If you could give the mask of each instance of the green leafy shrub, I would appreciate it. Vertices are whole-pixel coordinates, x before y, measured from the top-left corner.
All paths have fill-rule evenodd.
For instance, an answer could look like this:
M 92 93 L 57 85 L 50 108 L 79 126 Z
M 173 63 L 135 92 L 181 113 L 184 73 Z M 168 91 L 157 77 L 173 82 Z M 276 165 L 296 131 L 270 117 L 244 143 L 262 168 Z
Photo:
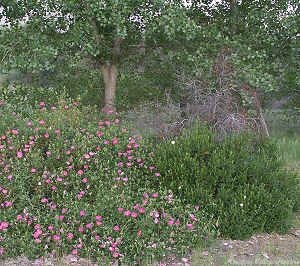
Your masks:
M 283 170 L 275 143 L 267 139 L 258 139 L 253 136 L 239 135 L 228 137 L 221 142 L 217 140 L 213 133 L 205 127 L 197 126 L 190 132 L 186 131 L 183 135 L 171 141 L 158 145 L 156 151 L 155 162 L 162 175 L 160 181 L 161 185 L 170 189 L 183 200 L 188 203 L 199 204 L 215 217 L 215 222 L 223 236 L 235 238 L 245 238 L 256 232 L 269 232 L 274 231 L 283 232 L 288 229 L 292 212 L 296 207 L 299 196 L 299 182 L 294 175 Z
M 46 99 L 48 104 L 52 104 L 57 103 L 58 100 L 64 96 L 66 96 L 66 92 L 64 91 L 53 88 L 46 88 L 38 87 L 40 88 L 22 86 L 20 85 L 9 85 L 9 86 L 1 88 L 0 95 L 1 99 L 11 104 L 15 104 L 15 107 L 26 105 L 34 106 Z
M 131 136 L 118 119 L 101 117 L 94 108 L 77 107 L 78 103 L 61 100 L 57 106 L 43 102 L 39 103 L 39 108 L 32 108 L 32 115 L 26 118 L 26 111 L 20 116 L 12 113 L 13 107 L 1 101 L 0 112 L 1 125 L 0 134 L 0 258 L 14 257 L 22 254 L 31 258 L 36 258 L 52 254 L 58 255 L 69 254 L 97 259 L 99 263 L 106 260 L 112 262 L 117 260 L 131 262 L 185 252 L 195 245 L 202 244 L 214 229 L 209 217 L 203 208 L 184 203 L 169 190 L 157 187 L 150 190 L 150 185 L 161 175 L 150 160 L 151 155 L 140 138 Z

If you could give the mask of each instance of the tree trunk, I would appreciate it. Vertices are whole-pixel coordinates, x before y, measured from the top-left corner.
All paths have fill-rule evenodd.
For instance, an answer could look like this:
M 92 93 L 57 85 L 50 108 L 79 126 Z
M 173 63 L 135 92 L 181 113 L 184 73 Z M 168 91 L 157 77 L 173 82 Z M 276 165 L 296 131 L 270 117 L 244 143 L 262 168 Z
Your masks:
M 237 0 L 230 0 L 230 13 L 231 11 L 230 18 L 230 34 L 233 35 L 237 34 L 239 21 L 240 20 L 239 15 L 238 5 Z
M 116 112 L 115 100 L 116 96 L 117 78 L 117 68 L 116 64 L 111 63 L 101 64 L 100 68 L 103 78 L 105 90 L 104 105 L 102 111 L 108 113 L 112 113 Z

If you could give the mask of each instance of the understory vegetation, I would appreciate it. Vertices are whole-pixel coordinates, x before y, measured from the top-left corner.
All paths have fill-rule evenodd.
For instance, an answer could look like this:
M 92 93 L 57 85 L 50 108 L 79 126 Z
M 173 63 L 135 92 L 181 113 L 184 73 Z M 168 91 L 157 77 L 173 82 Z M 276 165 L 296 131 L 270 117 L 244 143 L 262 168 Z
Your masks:
M 0 263 L 26 257 L 29 261 L 68 257 L 77 262 L 81 259 L 101 265 L 144 265 L 155 263 L 159 265 L 176 265 L 176 259 L 188 265 L 193 254 L 218 239 L 245 240 L 261 233 L 266 234 L 289 232 L 300 206 L 300 127 L 299 30 L 300 26 L 299 1 L 291 0 L 269 1 L 126 1 L 1 0 L 0 8 Z
M 1 249 L 1 259 L 23 255 L 32 258 L 38 258 L 42 256 L 59 256 L 69 254 L 74 256 L 87 257 L 100 263 L 117 261 L 126 263 L 160 260 L 172 255 L 184 256 L 194 248 L 204 246 L 217 236 L 243 239 L 259 232 L 286 232 L 290 227 L 293 214 L 299 207 L 299 180 L 294 172 L 286 169 L 274 140 L 247 134 L 234 134 L 221 138 L 206 125 L 198 121 L 174 135 L 170 134 L 168 139 L 162 140 L 155 134 L 144 136 L 132 133 L 124 116 L 104 116 L 95 107 L 83 106 L 80 102 L 49 93 L 48 101 L 42 101 L 44 94 L 37 93 L 30 97 L 21 99 L 21 92 L 1 101 L 0 110 L 1 121 L 0 130 L 1 217 L 0 221 Z M 23 101 L 22 106 L 16 104 Z

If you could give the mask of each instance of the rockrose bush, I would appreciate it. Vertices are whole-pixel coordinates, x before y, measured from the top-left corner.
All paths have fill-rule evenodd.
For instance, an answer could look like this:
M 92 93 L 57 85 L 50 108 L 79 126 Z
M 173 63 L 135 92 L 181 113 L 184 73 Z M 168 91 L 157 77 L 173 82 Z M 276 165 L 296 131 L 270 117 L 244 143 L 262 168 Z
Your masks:
M 56 107 L 41 101 L 36 108 L 19 115 L 13 112 L 14 108 L 1 100 L 0 112 L 0 258 L 14 257 L 22 254 L 31 258 L 37 258 L 50 255 L 69 255 L 93 258 L 99 262 L 110 261 L 140 261 L 147 258 L 160 257 L 187 251 L 193 246 L 204 242 L 213 231 L 210 219 L 201 206 L 183 204 L 181 200 L 173 195 L 171 190 L 155 187 L 161 175 L 156 166 L 150 163 L 152 154 L 148 151 L 139 137 L 130 135 L 117 118 L 101 118 L 96 111 L 78 106 L 78 103 L 61 101 Z

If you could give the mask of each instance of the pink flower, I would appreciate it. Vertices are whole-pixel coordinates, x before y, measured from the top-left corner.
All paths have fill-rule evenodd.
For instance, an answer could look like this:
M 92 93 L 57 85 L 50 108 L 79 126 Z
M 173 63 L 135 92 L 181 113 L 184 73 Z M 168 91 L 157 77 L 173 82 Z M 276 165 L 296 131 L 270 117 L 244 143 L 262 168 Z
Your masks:
M 186 226 L 188 230 L 193 230 L 194 227 L 193 224 L 187 223 Z
M 84 158 L 86 159 L 90 159 L 90 155 L 88 154 L 84 154 Z
M 96 135 L 99 137 L 103 136 L 103 133 L 99 131 L 98 132 L 97 130 Z
M 64 217 L 63 215 L 59 215 L 57 218 L 59 219 L 57 220 L 63 221 Z
M 112 145 L 117 145 L 118 143 L 118 139 L 117 138 L 113 138 L 112 141 Z
M 117 232 L 121 230 L 120 229 L 119 225 L 115 225 L 113 228 L 113 230 Z
M 174 224 L 174 220 L 172 219 L 171 218 L 168 222 L 168 225 L 171 226 Z
M 156 210 L 153 215 L 154 215 L 155 218 L 158 218 L 160 216 L 158 212 Z
M 81 170 L 78 170 L 77 174 L 79 175 L 83 175 L 84 171 L 83 173 L 83 170 L 79 169 Z
M 49 232 L 50 231 L 54 230 L 54 226 L 53 225 L 49 225 L 48 228 Z
M 40 108 L 45 107 L 45 101 L 44 103 L 43 101 L 39 103 L 39 106 L 42 107 Z
M 98 221 L 101 221 L 102 220 L 102 216 L 98 215 L 97 214 L 95 218 L 97 222 Z
M 68 174 L 68 171 L 64 170 L 63 172 L 62 170 L 62 175 L 65 176 L 69 175 Z
M 138 237 L 142 236 L 142 231 L 140 230 L 138 230 L 137 235 Z
M 143 207 L 140 207 L 139 209 L 139 213 L 145 213 L 146 211 L 147 210 Z
M 79 213 L 81 217 L 85 216 L 86 214 L 87 213 L 83 210 L 82 209 Z
M 115 258 L 118 258 L 119 257 L 119 253 L 115 252 L 111 255 Z
M 17 215 L 17 221 L 21 221 L 22 219 L 22 215 Z
M 31 173 L 36 173 L 37 169 L 36 171 L 36 168 L 32 168 L 31 171 Z
M 9 223 L 5 221 L 1 222 L 0 223 L 0 231 L 5 230 L 9 227 Z
M 135 204 L 133 208 L 135 209 L 135 210 L 140 208 L 140 204 L 136 203 L 138 204 Z
M 33 233 L 33 236 L 35 239 L 40 238 L 38 237 L 42 234 L 42 230 L 38 229 Z
M 13 135 L 18 135 L 19 133 L 17 129 L 12 129 L 11 131 Z
M 88 181 L 88 179 L 87 178 L 83 178 L 82 181 L 83 183 L 87 183 Z
M 45 125 L 45 121 L 43 120 L 39 120 L 39 124 L 41 125 Z
M 4 203 L 5 207 L 10 207 L 14 204 L 10 201 L 5 201 Z
M 87 225 L 86 223 L 86 228 L 91 229 L 92 229 L 93 225 L 93 223 L 88 223 Z
M 158 193 L 153 193 L 152 196 L 152 198 L 157 198 L 158 197 Z
M 0 247 L 0 256 L 1 256 L 5 253 L 5 249 L 2 247 Z
M 133 212 L 131 212 L 131 217 L 133 218 L 137 218 L 138 214 L 139 213 Z
M 101 226 L 103 224 L 102 221 L 96 221 L 96 224 L 97 226 Z
M 60 240 L 60 236 L 58 235 L 53 235 L 53 240 L 55 241 L 59 241 Z
M 74 236 L 73 233 L 68 233 L 67 235 L 67 239 L 70 240 L 72 240 Z
M 17 158 L 22 158 L 23 156 L 23 152 L 21 151 L 17 151 Z
M 48 199 L 46 198 L 42 198 L 41 201 L 41 203 L 48 203 Z
M 78 255 L 78 250 L 77 249 L 73 249 L 71 252 L 71 254 L 75 256 Z
M 84 232 L 84 229 L 81 225 L 78 229 L 79 232 L 82 233 Z
M 64 214 L 69 210 L 66 208 L 62 208 L 62 209 L 61 213 Z
M 131 216 L 131 211 L 130 210 L 126 210 L 125 212 L 124 210 L 124 214 L 123 212 L 124 216 L 129 217 L 127 216 Z
M 158 177 L 162 175 L 158 172 L 156 173 L 155 174 L 156 177 Z
M 95 235 L 94 237 L 96 240 L 100 240 L 100 236 L 99 235 Z
M 192 221 L 197 221 L 197 219 L 194 214 L 191 214 L 189 215 Z

